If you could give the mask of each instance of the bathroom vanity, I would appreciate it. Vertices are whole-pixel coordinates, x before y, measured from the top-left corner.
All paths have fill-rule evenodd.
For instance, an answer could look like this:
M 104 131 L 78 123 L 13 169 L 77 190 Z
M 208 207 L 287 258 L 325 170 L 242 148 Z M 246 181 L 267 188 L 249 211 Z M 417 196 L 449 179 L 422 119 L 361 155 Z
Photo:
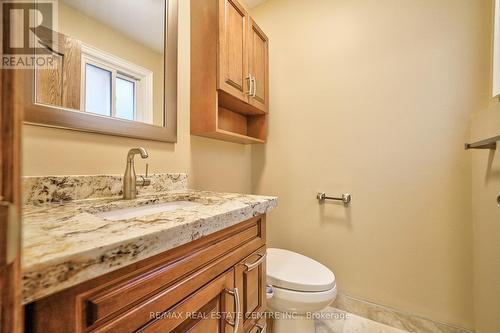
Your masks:
M 24 184 L 25 196 L 23 250 L 23 293 L 27 332 L 265 332 L 265 320 L 262 316 L 265 304 L 266 213 L 277 205 L 277 199 L 273 197 L 194 191 L 185 188 L 187 176 L 183 174 L 152 175 L 150 187 L 140 189 L 136 200 L 123 200 L 119 197 L 121 176 L 47 177 L 26 178 Z

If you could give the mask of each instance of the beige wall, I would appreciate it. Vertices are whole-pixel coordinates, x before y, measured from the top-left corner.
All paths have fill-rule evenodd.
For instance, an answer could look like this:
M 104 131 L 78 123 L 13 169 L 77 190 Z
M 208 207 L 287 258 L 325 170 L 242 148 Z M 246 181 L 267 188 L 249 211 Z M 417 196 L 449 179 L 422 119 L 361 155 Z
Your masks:
M 190 176 L 190 186 L 203 189 L 244 192 L 250 192 L 250 147 L 190 136 L 189 131 L 189 24 L 189 1 L 179 1 L 179 55 L 178 144 L 170 144 L 69 131 L 31 126 L 24 126 L 24 175 L 87 174 L 107 173 L 122 174 L 125 168 L 125 157 L 129 147 L 142 146 L 149 150 L 151 156 L 147 161 L 150 165 L 152 172 L 188 172 Z M 137 165 L 137 171 L 144 172 L 144 161 L 139 159 Z
M 122 33 L 94 19 L 83 14 L 72 7 L 66 5 L 62 2 L 58 2 L 58 20 L 59 26 L 58 31 L 64 34 L 77 39 L 96 48 L 109 53 L 152 71 L 153 73 L 153 106 L 154 110 L 153 119 L 153 124 L 162 125 L 164 121 L 163 110 L 163 102 L 164 96 L 163 92 L 164 80 L 163 67 L 164 57 L 164 53 L 159 53 L 147 46 L 127 37 Z
M 473 174 L 472 200 L 473 204 L 474 238 L 474 310 L 477 333 L 495 333 L 500 332 L 500 209 L 496 203 L 496 199 L 500 194 L 500 157 L 498 150 L 496 152 L 482 151 L 472 152 L 473 160 L 472 168 Z M 492 101 L 491 107 L 476 114 L 473 119 L 473 139 L 481 139 L 500 134 L 500 106 L 498 101 Z
M 474 252 L 474 301 L 475 327 L 477 333 L 495 333 L 500 332 L 500 210 L 496 203 L 496 199 L 500 194 L 500 151 L 493 152 L 482 150 L 471 152 L 472 160 L 472 187 Z M 490 86 L 482 94 L 482 107 L 472 114 L 471 141 L 480 140 L 500 134 L 500 100 L 490 98 Z M 487 19 L 493 16 L 487 14 L 483 23 L 484 37 L 482 41 L 483 49 L 487 50 L 484 66 L 485 77 L 490 83 L 491 67 L 491 42 L 492 20 Z M 493 1 L 488 1 L 488 9 L 491 14 Z
M 377 1 L 323 0 L 270 0 L 252 10 L 252 14 L 270 39 L 270 128 L 268 144 L 253 149 L 252 182 L 256 193 L 277 194 L 280 199 L 280 207 L 270 215 L 268 222 L 270 245 L 302 252 L 324 263 L 336 273 L 340 292 L 433 319 L 469 328 L 473 328 L 472 293 L 471 155 L 462 146 L 469 136 L 469 114 L 478 107 L 487 80 L 480 71 L 484 64 L 483 21 L 488 1 L 450 0 L 381 0 Z M 350 209 L 334 204 L 319 205 L 314 196 L 319 189 L 331 194 L 352 193 L 353 201 Z

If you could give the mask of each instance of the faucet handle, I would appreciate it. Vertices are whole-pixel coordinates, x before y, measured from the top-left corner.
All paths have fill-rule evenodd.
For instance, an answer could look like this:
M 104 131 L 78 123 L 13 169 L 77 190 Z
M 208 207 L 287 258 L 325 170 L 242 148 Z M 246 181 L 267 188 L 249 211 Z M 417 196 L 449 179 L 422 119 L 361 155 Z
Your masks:
M 148 173 L 149 165 L 150 164 L 146 163 L 146 169 L 145 174 L 144 176 L 140 175 L 138 181 L 137 180 L 137 185 L 142 187 L 147 186 L 149 186 L 151 183 L 151 179 L 148 178 Z

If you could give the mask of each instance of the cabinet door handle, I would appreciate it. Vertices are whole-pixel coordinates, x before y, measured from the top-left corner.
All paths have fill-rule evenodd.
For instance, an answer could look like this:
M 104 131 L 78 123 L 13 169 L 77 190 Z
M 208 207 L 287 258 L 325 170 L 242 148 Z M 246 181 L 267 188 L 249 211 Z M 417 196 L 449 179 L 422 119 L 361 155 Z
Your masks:
M 258 253 L 255 255 L 258 255 L 260 258 L 254 262 L 249 264 L 250 263 L 245 263 L 246 269 L 247 267 L 247 271 L 250 271 L 254 269 L 260 265 L 262 264 L 262 263 L 265 259 L 267 255 L 267 253 L 262 254 Z
M 258 324 L 254 325 L 258 328 L 258 333 L 265 333 L 267 328 L 267 324 Z
M 248 79 L 249 89 L 247 92 L 244 93 L 250 96 L 253 96 L 253 78 L 251 74 L 247 74 L 249 75 L 246 78 L 247 81 Z
M 226 319 L 226 322 L 234 328 L 233 333 L 237 333 L 239 326 L 239 321 L 241 309 L 238 288 L 234 288 L 233 290 L 226 289 L 226 292 L 230 295 L 235 299 L 235 314 L 236 318 L 233 320 Z
M 256 90 L 257 86 L 256 79 L 253 75 L 252 77 L 253 79 L 253 90 L 252 97 L 255 98 L 256 96 Z

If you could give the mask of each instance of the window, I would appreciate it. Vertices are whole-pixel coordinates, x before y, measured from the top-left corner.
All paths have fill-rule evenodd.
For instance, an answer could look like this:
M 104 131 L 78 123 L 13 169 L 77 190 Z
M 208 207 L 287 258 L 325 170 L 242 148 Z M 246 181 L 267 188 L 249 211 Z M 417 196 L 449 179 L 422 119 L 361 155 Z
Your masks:
M 112 116 L 111 96 L 112 86 L 112 72 L 90 64 L 86 64 L 85 71 L 85 111 L 108 116 Z
M 135 95 L 135 88 L 136 82 L 122 77 L 117 77 L 116 84 L 116 117 L 131 120 L 136 120 L 135 112 L 136 114 Z
M 153 124 L 153 73 L 149 70 L 136 65 L 110 54 L 86 45 L 82 45 L 82 60 L 81 107 L 82 111 L 123 119 L 139 121 Z

